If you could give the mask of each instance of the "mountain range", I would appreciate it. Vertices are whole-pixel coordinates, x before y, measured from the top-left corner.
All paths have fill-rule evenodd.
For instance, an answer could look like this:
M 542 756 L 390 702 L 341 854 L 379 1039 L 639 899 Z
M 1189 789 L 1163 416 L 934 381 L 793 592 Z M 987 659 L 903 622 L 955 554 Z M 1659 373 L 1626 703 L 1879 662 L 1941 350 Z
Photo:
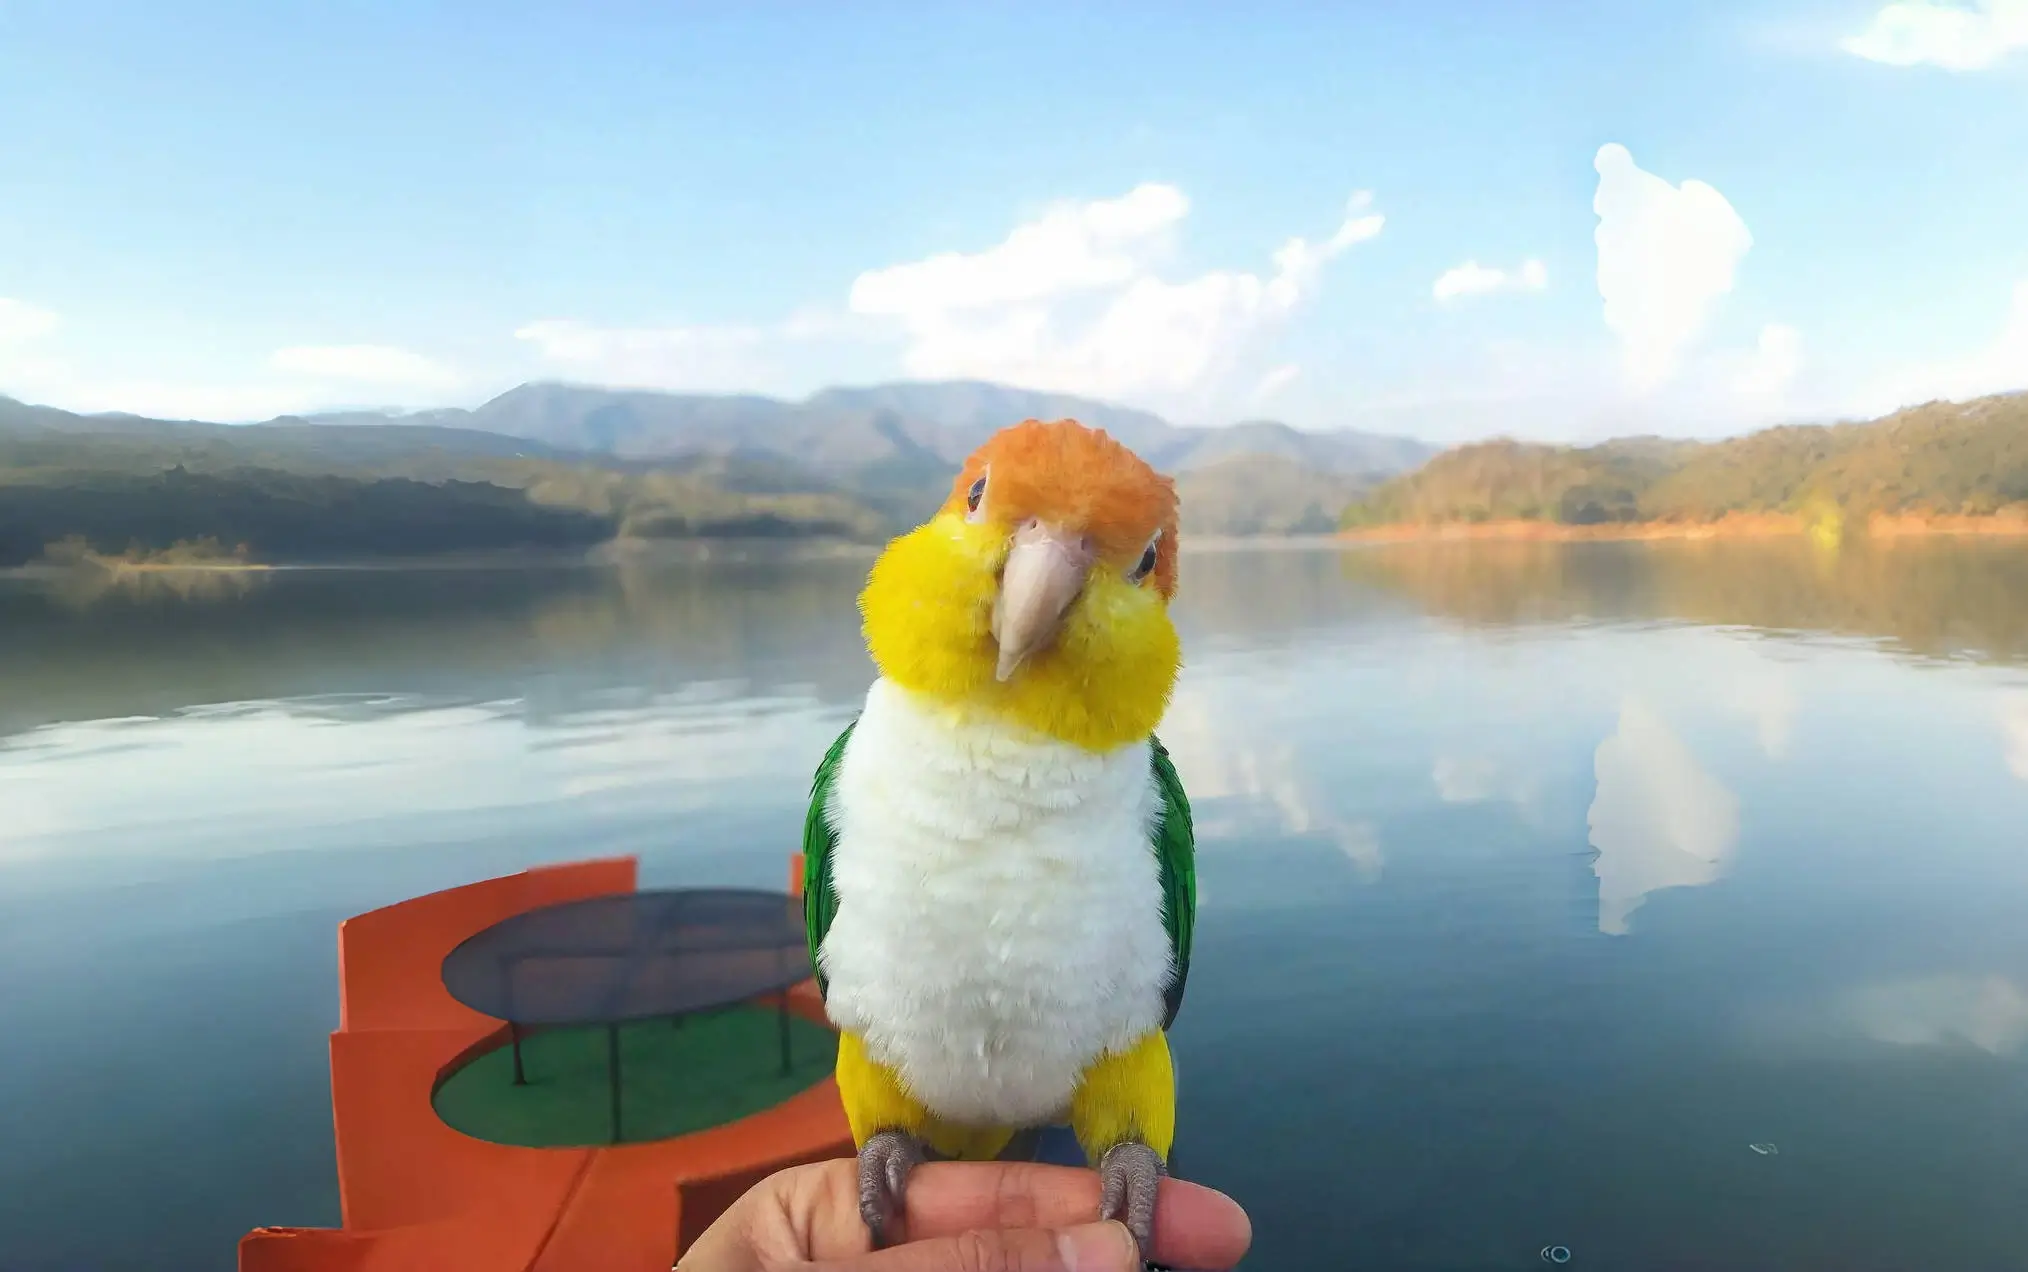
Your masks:
M 1218 428 L 1181 428 L 1146 410 L 974 381 L 828 389 L 797 403 L 759 396 L 703 396 L 549 383 L 525 384 L 472 409 L 327 413 L 236 425 L 69 412 L 0 398 L 0 566 L 24 564 L 64 540 L 66 554 L 152 553 L 208 540 L 264 559 L 313 560 L 520 548 L 578 549 L 612 539 L 827 538 L 872 542 L 921 521 L 945 496 L 960 461 L 995 430 L 1025 418 L 1075 418 L 1106 429 L 1177 480 L 1186 532 L 1209 535 L 1271 535 L 1446 522 L 1710 522 L 1738 513 L 2028 515 L 2028 394 L 1922 405 L 1867 423 L 1785 426 L 1710 442 L 1636 436 L 1580 448 L 1496 439 L 1441 451 L 1420 441 L 1349 430 L 1308 431 L 1261 419 Z
M 524 384 L 472 409 L 328 413 L 233 425 L 120 414 L 81 415 L 0 397 L 0 564 L 18 563 L 54 539 L 82 535 L 98 550 L 160 549 L 165 538 L 248 542 L 255 554 L 362 551 L 360 532 L 333 524 L 326 543 L 311 526 L 327 501 L 354 499 L 370 487 L 381 516 L 418 517 L 416 551 L 468 546 L 499 530 L 516 497 L 529 506 L 517 533 L 547 544 L 606 536 L 829 535 L 871 539 L 913 523 L 939 503 L 961 459 L 999 428 L 1025 418 L 1075 418 L 1108 431 L 1178 480 L 1186 499 L 1186 527 L 1200 533 L 1275 533 L 1328 527 L 1346 504 L 1381 481 L 1425 462 L 1436 448 L 1414 440 L 1349 430 L 1306 431 L 1264 419 L 1221 428 L 1185 428 L 1146 411 L 975 381 L 826 389 L 799 403 L 752 395 L 690 395 L 553 383 Z M 444 528 L 477 508 L 489 529 L 449 534 Z M 241 512 L 207 526 L 205 499 Z M 378 554 L 399 531 L 370 536 Z
M 441 410 L 406 416 L 330 415 L 309 417 L 320 426 L 390 422 L 473 430 L 529 440 L 549 447 L 646 463 L 702 457 L 784 459 L 843 480 L 925 469 L 945 480 L 963 458 L 1002 426 L 1029 418 L 1072 418 L 1107 431 L 1164 472 L 1180 473 L 1239 456 L 1269 456 L 1348 476 L 1384 476 L 1411 468 L 1436 452 L 1417 440 L 1351 431 L 1305 432 L 1272 420 L 1245 421 L 1225 428 L 1181 428 L 1151 413 L 1088 399 L 977 382 L 959 381 L 826 389 L 799 403 L 752 395 L 692 395 L 547 383 L 521 385 L 471 411 Z

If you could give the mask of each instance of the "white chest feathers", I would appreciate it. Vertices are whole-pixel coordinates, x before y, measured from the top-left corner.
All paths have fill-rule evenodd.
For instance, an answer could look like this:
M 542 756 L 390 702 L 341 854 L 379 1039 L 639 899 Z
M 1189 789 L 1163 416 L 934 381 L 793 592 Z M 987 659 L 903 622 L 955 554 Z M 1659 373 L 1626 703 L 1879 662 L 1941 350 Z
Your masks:
M 1163 917 L 1159 867 L 1150 839 L 1162 808 L 1146 742 L 1101 755 L 990 723 L 957 722 L 884 680 L 875 682 L 840 765 L 828 814 L 836 836 L 832 870 L 838 908 L 819 955 L 828 980 L 827 1009 L 837 1027 L 861 1035 L 872 1057 L 896 1071 L 913 1096 L 940 1118 L 963 1125 L 1015 1127 L 1061 1119 L 1086 1067 L 1108 1049 L 1124 1048 L 1160 1025 L 1173 964 Z

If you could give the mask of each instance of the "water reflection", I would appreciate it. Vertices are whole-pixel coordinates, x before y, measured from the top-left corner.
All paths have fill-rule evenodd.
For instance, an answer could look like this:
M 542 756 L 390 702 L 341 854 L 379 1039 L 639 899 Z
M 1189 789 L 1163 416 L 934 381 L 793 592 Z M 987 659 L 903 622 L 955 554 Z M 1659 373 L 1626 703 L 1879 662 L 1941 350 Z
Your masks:
M 1740 834 L 1739 799 L 1700 765 L 1684 744 L 1645 702 L 1632 697 L 1623 703 L 1615 732 L 1600 744 L 1595 755 L 1596 793 L 1587 815 L 1590 841 L 1598 854 L 1593 867 L 1599 881 L 1599 931 L 1614 935 L 1627 934 L 1631 915 L 1656 891 L 1710 884 L 1724 873 Z
M 1778 761 L 1787 757 L 1793 740 L 1799 703 L 1797 691 L 1785 667 L 1765 659 L 1746 659 L 1736 664 L 1717 688 L 1717 700 L 1721 706 L 1752 723 L 1759 748 L 1768 759 Z
M 1832 606 L 1762 593 L 1847 587 L 1847 553 L 1786 568 L 1612 545 L 1534 552 L 1512 577 L 1364 551 L 1192 555 L 1177 607 L 1188 663 L 1164 731 L 1199 815 L 1203 924 L 1179 1045 L 1195 1174 L 1242 1196 L 1256 1216 L 1261 1266 L 1435 1268 L 1529 1266 L 1546 1239 L 1601 1267 L 2009 1267 L 2028 1243 L 2023 1156 L 1984 1127 L 2020 1112 L 2021 996 L 2027 981 L 2028 684 L 1995 668 L 1884 656 L 1860 641 L 1765 639 L 1759 623 L 1874 636 L 1901 600 Z M 778 885 L 801 828 L 810 771 L 871 677 L 854 606 L 863 560 L 595 570 L 314 572 L 196 601 L 123 593 L 69 606 L 42 586 L 0 581 L 0 1066 L 0 1261 L 9 1268 L 211 1266 L 248 1225 L 335 1220 L 325 1039 L 335 1014 L 332 927 L 346 913 L 557 857 L 636 852 L 649 883 Z M 1954 645 L 2003 644 L 2009 595 L 1999 553 L 1978 545 L 1955 593 L 1898 573 Z M 1784 1176 L 1743 1148 L 1759 1138 L 1782 1143 Z M 147 1204 L 106 1208 L 107 1189 Z
M 2005 976 L 1960 974 L 1904 978 L 1868 985 L 1845 995 L 1839 1013 L 1871 1041 L 1908 1047 L 1969 1045 L 1996 1056 L 2014 1055 L 2028 1038 L 2028 994 Z
M 1431 779 L 1439 798 L 1447 804 L 1471 805 L 1493 802 L 1511 803 L 1527 820 L 1538 821 L 1540 812 L 1541 786 L 1539 777 L 1519 772 L 1509 765 L 1489 756 L 1444 754 L 1437 757 L 1432 766 Z
M 2016 542 L 1947 539 L 1854 541 L 1827 555 L 1803 541 L 1802 540 L 1560 544 L 1505 542 L 1394 545 L 1344 552 L 1340 559 L 1346 578 L 1411 597 L 1431 614 L 1486 627 L 1585 620 L 1676 621 L 1786 633 L 1811 632 L 1888 641 L 1910 652 L 1930 656 L 1972 655 L 2005 660 L 2028 658 L 2028 547 Z
M 102 567 L 85 565 L 52 571 L 44 577 L 45 592 L 54 603 L 68 610 L 85 610 L 103 604 L 122 602 L 147 604 L 164 601 L 194 603 L 216 602 L 239 598 L 268 583 L 276 575 L 272 571 L 235 569 L 145 569 L 111 565 Z
M 310 850 L 374 839 L 378 828 L 481 813 L 526 817 L 539 810 L 557 821 L 609 818 L 643 802 L 663 816 L 702 812 L 778 776 L 783 756 L 816 753 L 840 725 L 837 713 L 810 696 L 756 697 L 737 684 L 706 683 L 628 703 L 534 716 L 522 699 L 444 704 L 416 696 L 336 696 L 187 708 L 160 719 L 105 720 L 45 726 L 0 748 L 0 864 L 139 856 L 154 861 Z
M 1386 857 L 1377 830 L 1370 820 L 1345 815 L 1334 802 L 1326 768 L 1337 756 L 1316 754 L 1314 737 L 1285 729 L 1301 686 L 1274 676 L 1253 681 L 1214 673 L 1188 678 L 1180 685 L 1160 733 L 1185 779 L 1200 840 L 1270 837 L 1319 840 L 1332 844 L 1365 883 L 1379 880 Z
M 308 693 L 407 692 L 486 695 L 506 676 L 528 690 L 531 711 L 566 710 L 583 694 L 659 692 L 710 679 L 813 694 L 829 704 L 855 701 L 869 678 L 854 605 L 867 562 L 853 559 L 570 568 L 106 575 L 0 580 L 0 735 L 52 721 L 162 714 L 192 703 L 276 700 Z M 1656 620 L 1885 639 L 1919 653 L 2028 657 L 2028 548 L 2016 544 L 1928 542 L 1851 547 L 1827 558 L 1795 543 L 1452 545 L 1190 555 L 1176 612 L 1193 670 L 1223 653 L 1261 653 L 1327 644 L 1339 659 L 1390 659 L 1400 639 L 1429 640 L 1421 615 L 1464 621 L 1492 637 L 1537 624 Z M 1712 687 L 1726 707 L 1754 721 L 1764 754 L 1785 754 L 1795 706 L 1781 674 L 1744 664 Z
M 2028 690 L 2011 692 L 2003 698 L 2000 709 L 2000 718 L 2007 764 L 2011 774 L 2028 782 Z
M 410 698 L 476 700 L 499 697 L 504 684 L 533 717 L 669 692 L 703 681 L 742 683 L 762 694 L 783 690 L 842 704 L 862 694 L 869 675 L 853 606 L 864 563 L 822 561 L 765 565 L 710 565 L 657 571 L 572 568 L 278 572 L 250 592 L 191 599 L 163 593 L 113 591 L 82 610 L 65 603 L 58 582 L 0 579 L 0 735 L 55 722 L 170 714 L 193 703 L 261 702 L 331 694 L 393 694 Z

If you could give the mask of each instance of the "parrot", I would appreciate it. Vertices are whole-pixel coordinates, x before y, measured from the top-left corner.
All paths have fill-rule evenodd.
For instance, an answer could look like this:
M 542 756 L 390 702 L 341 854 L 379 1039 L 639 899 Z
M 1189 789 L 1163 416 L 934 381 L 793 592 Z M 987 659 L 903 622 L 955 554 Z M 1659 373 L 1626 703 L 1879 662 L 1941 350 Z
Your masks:
M 1004 426 L 966 458 L 943 504 L 926 522 L 886 544 L 858 596 L 861 627 L 876 674 L 858 710 L 824 753 L 811 785 L 803 839 L 803 910 L 814 979 L 837 1038 L 835 1082 L 857 1151 L 860 1215 L 879 1249 L 902 1213 L 909 1172 L 926 1160 L 993 1160 L 1039 1129 L 1067 1124 L 1101 1183 L 1100 1218 L 1122 1221 L 1146 1257 L 1176 1128 L 1175 1074 L 1167 1037 L 1184 997 L 1197 914 L 1195 844 L 1189 799 L 1157 732 L 1181 669 L 1180 638 L 1168 611 L 1177 586 L 1178 499 L 1174 483 L 1105 431 L 1068 419 Z

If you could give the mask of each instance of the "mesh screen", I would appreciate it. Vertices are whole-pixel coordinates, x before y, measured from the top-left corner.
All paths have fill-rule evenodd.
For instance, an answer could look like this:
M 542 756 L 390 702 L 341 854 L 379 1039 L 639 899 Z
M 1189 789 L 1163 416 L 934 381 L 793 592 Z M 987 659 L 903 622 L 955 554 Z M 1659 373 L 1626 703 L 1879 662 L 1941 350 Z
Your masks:
M 530 1025 L 588 1024 L 677 1016 L 733 1004 L 789 988 L 811 975 L 801 898 L 761 890 L 697 889 L 619 894 L 545 907 L 516 915 L 467 939 L 446 957 L 442 971 L 445 988 L 460 1002 L 494 1018 Z

